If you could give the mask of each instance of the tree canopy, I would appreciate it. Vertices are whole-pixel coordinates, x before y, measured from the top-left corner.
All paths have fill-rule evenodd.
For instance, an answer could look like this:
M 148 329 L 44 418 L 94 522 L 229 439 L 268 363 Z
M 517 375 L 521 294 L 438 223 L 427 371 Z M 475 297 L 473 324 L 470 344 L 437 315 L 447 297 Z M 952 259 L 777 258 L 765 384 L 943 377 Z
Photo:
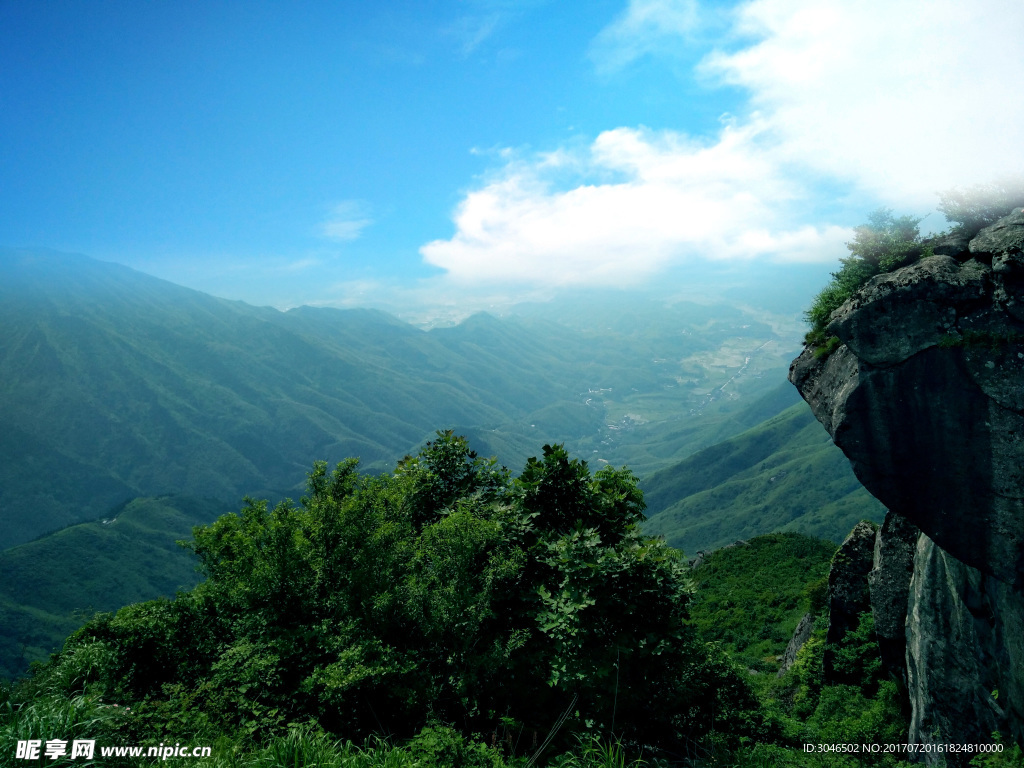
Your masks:
M 896 269 L 920 257 L 925 251 L 919 232 L 919 224 L 924 219 L 907 215 L 896 217 L 890 208 L 879 208 L 868 215 L 867 222 L 854 228 L 854 239 L 845 244 L 851 255 L 840 259 L 842 267 L 832 274 L 832 280 L 817 296 L 805 316 L 812 328 L 807 337 L 808 342 L 821 346 L 827 343 L 824 330 L 832 314 L 873 276 Z
M 940 194 L 939 209 L 953 226 L 954 230 L 972 238 L 981 229 L 991 224 L 1014 208 L 1024 206 L 1024 176 L 1007 176 L 988 184 L 978 185 L 966 188 L 954 188 Z
M 209 727 L 258 739 L 296 723 L 309 723 L 347 739 L 376 734 L 409 736 L 429 724 L 448 724 L 467 734 L 509 729 L 542 737 L 567 713 L 561 736 L 588 730 L 675 751 L 711 732 L 749 733 L 762 727 L 754 697 L 720 652 L 702 643 L 687 624 L 688 582 L 677 551 L 639 531 L 645 502 L 630 471 L 606 466 L 595 473 L 559 446 L 545 446 L 542 457 L 530 459 L 519 478 L 471 451 L 465 439 L 443 431 L 416 456 L 406 457 L 389 475 L 363 476 L 351 459 L 330 470 L 320 461 L 308 475 L 307 492 L 297 503 L 248 500 L 240 513 L 223 516 L 211 526 L 196 528 L 191 544 L 208 580 L 173 601 L 143 603 L 95 618 L 70 639 L 51 667 L 72 666 L 86 648 L 106 661 L 79 673 L 131 707 L 144 728 Z

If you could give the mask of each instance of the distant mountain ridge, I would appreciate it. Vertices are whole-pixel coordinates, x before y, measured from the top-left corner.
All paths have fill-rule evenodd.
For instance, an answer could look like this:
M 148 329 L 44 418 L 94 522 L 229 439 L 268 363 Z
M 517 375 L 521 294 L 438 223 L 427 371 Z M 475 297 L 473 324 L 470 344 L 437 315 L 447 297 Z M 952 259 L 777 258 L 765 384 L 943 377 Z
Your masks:
M 296 494 L 313 460 L 360 456 L 365 470 L 381 471 L 444 427 L 475 436 L 480 449 L 515 468 L 547 442 L 563 442 L 586 458 L 650 471 L 710 442 L 719 414 L 735 407 L 731 399 L 755 395 L 782 380 L 787 349 L 755 355 L 756 370 L 722 394 L 718 389 L 736 367 L 734 360 L 776 338 L 771 328 L 736 308 L 690 305 L 584 310 L 600 320 L 590 328 L 570 328 L 544 317 L 471 317 L 458 326 L 422 331 L 380 311 L 300 308 L 285 312 L 217 298 L 113 264 L 56 252 L 0 249 L 0 468 L 0 549 L 79 521 L 93 519 L 130 498 L 174 493 L 236 501 L 246 494 L 268 497 Z M 687 416 L 687 403 L 714 400 L 705 391 L 721 395 L 700 418 Z
M 440 425 L 499 422 L 548 404 L 554 391 L 568 396 L 567 384 L 544 371 L 539 363 L 508 351 L 492 357 L 487 370 L 458 351 L 459 333 L 427 334 L 375 310 L 300 310 L 286 313 L 211 297 L 116 265 L 73 256 L 6 251 L 0 254 L 0 404 L 4 428 L 0 451 L 4 464 L 0 511 L 5 523 L 2 547 L 77 520 L 94 517 L 128 497 L 171 492 L 239 499 L 242 494 L 290 490 L 315 458 L 340 459 L 357 454 L 370 466 L 397 458 Z M 33 508 L 31 520 L 16 511 Z

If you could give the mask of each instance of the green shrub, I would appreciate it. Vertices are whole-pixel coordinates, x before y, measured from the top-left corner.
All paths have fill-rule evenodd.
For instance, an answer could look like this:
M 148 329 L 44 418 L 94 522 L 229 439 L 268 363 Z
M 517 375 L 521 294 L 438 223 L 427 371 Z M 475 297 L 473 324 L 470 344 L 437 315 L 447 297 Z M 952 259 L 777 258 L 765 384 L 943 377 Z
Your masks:
M 924 252 L 919 233 L 919 224 L 924 219 L 911 216 L 895 217 L 891 209 L 880 208 L 868 215 L 868 222 L 854 229 L 854 239 L 845 244 L 851 255 L 841 259 L 842 267 L 832 274 L 832 280 L 818 293 L 804 317 L 812 327 L 805 340 L 811 345 L 820 348 L 830 345 L 826 355 L 839 345 L 825 335 L 825 329 L 833 312 L 849 299 L 875 275 L 895 270 L 921 257 Z
M 505 764 L 501 755 L 497 750 L 477 741 L 468 740 L 452 728 L 441 726 L 427 726 L 409 743 L 409 752 L 421 765 L 458 766 L 465 768 L 502 768 Z
M 815 356 L 818 358 L 823 358 L 828 356 L 838 348 L 842 343 L 838 336 L 833 335 L 827 338 L 822 345 L 815 349 Z
M 528 733 L 545 733 L 576 698 L 559 738 L 563 744 L 576 732 L 611 733 L 630 741 L 668 747 L 715 731 L 754 732 L 759 728 L 757 701 L 726 658 L 706 646 L 686 623 L 690 586 L 678 553 L 639 530 L 645 503 L 632 473 L 607 466 L 595 473 L 560 447 L 545 446 L 543 457 L 530 459 L 520 478 L 471 452 L 465 440 L 448 432 L 386 476 L 360 476 L 351 460 L 329 472 L 322 462 L 313 467 L 303 499 L 274 506 L 249 499 L 242 511 L 195 530 L 191 547 L 199 556 L 208 581 L 174 600 L 139 604 L 94 619 L 70 639 L 62 652 L 38 676 L 59 681 L 64 690 L 87 683 L 132 706 L 133 716 L 123 735 L 134 740 L 226 733 L 246 750 L 269 742 L 293 725 L 310 724 L 337 737 L 362 740 L 377 733 L 410 738 L 429 722 L 457 726 L 462 734 L 489 733 L 511 717 Z M 445 730 L 422 734 L 420 744 L 440 744 Z
M 552 768 L 657 768 L 668 764 L 655 758 L 647 759 L 630 755 L 629 750 L 618 740 L 602 740 L 596 737 L 580 737 L 577 748 L 571 752 L 558 756 L 551 764 Z
M 998 731 L 992 734 L 995 743 L 1001 747 L 1000 751 L 980 754 L 971 760 L 970 765 L 974 768 L 1024 768 L 1024 751 L 1019 744 L 1008 744 Z

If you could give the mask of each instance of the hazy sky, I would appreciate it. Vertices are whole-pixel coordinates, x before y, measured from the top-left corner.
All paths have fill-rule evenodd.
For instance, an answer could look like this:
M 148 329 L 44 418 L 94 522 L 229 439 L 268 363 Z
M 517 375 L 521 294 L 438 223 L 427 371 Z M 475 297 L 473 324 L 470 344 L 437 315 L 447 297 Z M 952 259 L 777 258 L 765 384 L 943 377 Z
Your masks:
M 0 246 L 45 246 L 120 262 L 214 294 L 281 306 L 308 303 L 348 305 L 458 299 L 469 295 L 528 296 L 539 288 L 661 284 L 718 262 L 740 270 L 767 262 L 835 264 L 854 225 L 879 204 L 919 215 L 935 210 L 937 191 L 1024 169 L 1024 5 L 1018 0 L 761 0 L 727 3 L 656 0 L 482 0 L 403 2 L 137 2 L 0 0 Z M 945 225 L 934 212 L 925 225 Z

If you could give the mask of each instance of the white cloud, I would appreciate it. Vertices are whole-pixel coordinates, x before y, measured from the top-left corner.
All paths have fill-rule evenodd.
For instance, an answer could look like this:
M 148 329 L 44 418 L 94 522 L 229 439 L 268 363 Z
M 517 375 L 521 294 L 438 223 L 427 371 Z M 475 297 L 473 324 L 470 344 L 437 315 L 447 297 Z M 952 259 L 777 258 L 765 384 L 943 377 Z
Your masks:
M 303 272 L 314 267 L 320 266 L 323 262 L 318 258 L 308 257 L 289 262 L 281 267 L 281 270 L 287 272 Z
M 501 16 L 497 13 L 491 13 L 484 15 L 462 16 L 444 31 L 458 40 L 461 56 L 468 56 L 472 53 L 495 32 L 502 20 Z
M 621 127 L 601 133 L 589 146 L 561 148 L 527 157 L 505 153 L 501 168 L 465 197 L 454 213 L 456 234 L 421 247 L 423 257 L 458 281 L 620 285 L 640 283 L 685 260 L 762 258 L 834 261 L 851 232 L 815 215 L 822 199 L 841 191 L 862 207 L 844 214 L 846 220 L 863 217 L 865 200 L 922 215 L 935 207 L 937 191 L 987 181 L 1008 172 L 1024 170 L 1024 101 L 1017 96 L 1024 81 L 1024 9 L 1017 0 L 977 0 L 969 5 L 951 0 L 755 0 L 736 8 L 730 40 L 743 42 L 737 50 L 707 55 L 697 75 L 746 89 L 750 97 L 744 116 L 727 121 L 716 135 L 703 139 L 676 132 Z M 689 2 L 635 0 L 594 42 L 615 66 L 662 48 L 667 35 L 687 36 L 697 12 Z
M 688 37 L 696 30 L 699 20 L 699 7 L 696 0 L 631 0 L 626 10 L 597 36 L 591 45 L 590 56 L 599 70 L 606 71 L 617 70 L 645 55 L 670 53 L 673 47 L 678 47 L 679 39 Z
M 1019 127 L 1024 123 L 1024 101 L 1017 96 L 1024 81 L 1024 8 L 1018 0 L 976 0 L 967 4 L 954 0 L 860 0 L 755 0 L 737 9 L 737 30 L 758 37 L 757 42 L 731 54 L 715 53 L 704 63 L 704 71 L 750 90 L 751 106 L 762 114 L 779 141 L 776 154 L 844 181 L 849 181 L 891 203 L 932 207 L 937 189 L 987 181 L 1009 169 L 1024 169 L 1024 148 Z
M 320 231 L 323 236 L 332 240 L 344 242 L 353 241 L 359 238 L 363 230 L 374 222 L 369 216 L 367 206 L 363 202 L 355 200 L 348 200 L 334 205 L 328 217 L 321 225 Z
M 443 29 L 441 34 L 453 38 L 458 44 L 460 55 L 464 57 L 470 56 L 501 29 L 521 16 L 547 0 L 468 0 L 462 4 L 466 11 Z M 496 54 L 503 60 L 513 59 L 519 54 L 506 49 Z
M 477 282 L 541 282 L 558 285 L 620 285 L 641 283 L 668 265 L 688 256 L 725 259 L 778 255 L 791 259 L 810 260 L 828 258 L 850 233 L 838 227 L 784 226 L 790 209 L 803 198 L 804 190 L 773 163 L 770 154 L 760 151 L 761 127 L 756 123 L 740 128 L 726 124 L 717 140 L 705 144 L 676 133 L 621 128 L 602 133 L 590 146 L 576 152 L 564 151 L 509 162 L 498 177 L 467 195 L 454 215 L 457 231 L 453 239 L 430 242 L 420 250 L 427 262 L 446 270 L 453 279 Z M 592 177 L 616 175 L 615 182 L 585 183 L 559 190 L 555 181 L 566 167 Z

